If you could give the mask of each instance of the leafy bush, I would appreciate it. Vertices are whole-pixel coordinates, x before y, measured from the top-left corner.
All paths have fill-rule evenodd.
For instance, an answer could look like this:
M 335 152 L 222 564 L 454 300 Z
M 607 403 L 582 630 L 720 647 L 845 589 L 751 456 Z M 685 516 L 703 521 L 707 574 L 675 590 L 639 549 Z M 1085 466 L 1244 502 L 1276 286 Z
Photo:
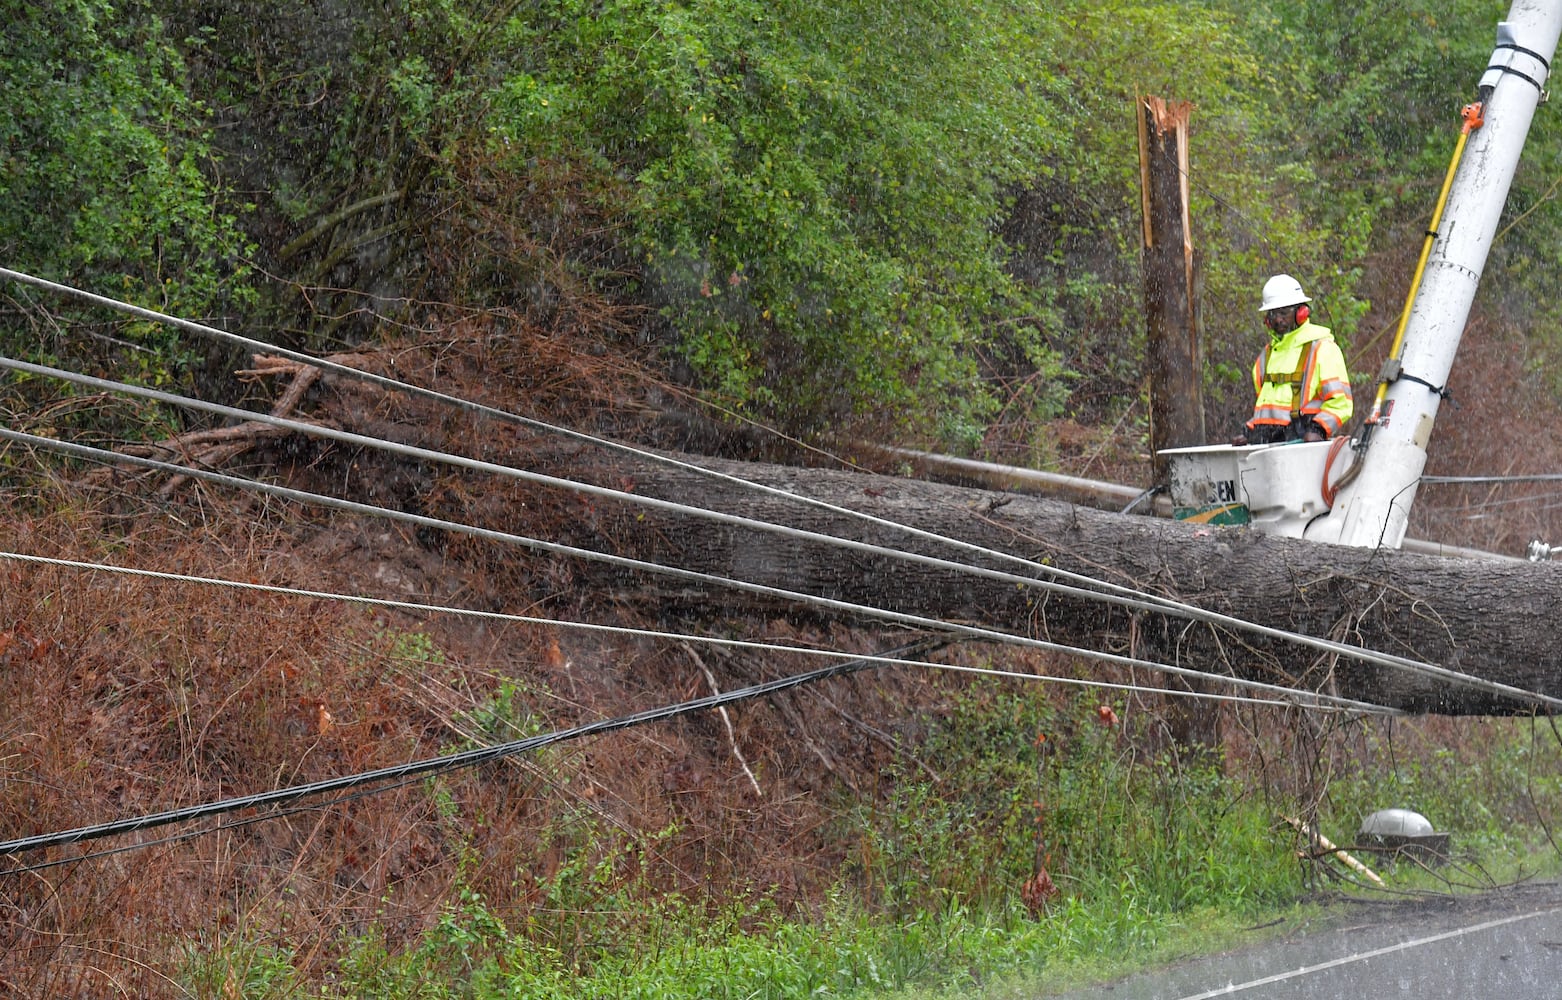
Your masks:
M 10 6 L 0 64 L 9 97 L 0 111 L 5 153 L 0 159 L 0 251 L 9 267 L 181 315 L 201 316 L 252 303 L 235 205 L 212 179 L 205 111 L 187 89 L 184 62 L 149 2 L 111 4 L 97 0 L 47 0 Z M 80 349 L 84 340 L 148 382 L 178 380 L 195 358 L 176 330 L 143 321 L 116 322 L 48 300 L 47 310 L 80 322 L 63 326 L 14 317 L 0 327 L 0 345 L 9 353 L 44 359 Z
M 1096 723 L 1098 703 L 1079 699 L 1063 714 L 1044 698 L 977 687 L 917 751 L 961 779 L 958 793 L 938 787 L 910 768 L 899 770 L 891 808 L 869 823 L 873 862 L 863 879 L 891 912 L 937 910 L 947 899 L 1010 906 L 1039 861 L 1064 893 L 1090 907 L 1141 908 L 1148 913 L 1174 913 L 1201 906 L 1242 907 L 1274 904 L 1295 892 L 1295 867 L 1270 829 L 1274 820 L 1249 798 L 1241 781 L 1227 778 L 1218 752 L 1183 760 L 1168 750 L 1146 756 L 1149 718 L 1139 713 L 1133 734 Z
M 739 403 L 820 421 L 882 406 L 905 411 L 921 392 L 975 418 L 988 403 L 975 383 L 972 353 L 990 319 L 1023 311 L 1027 293 L 1007 276 L 995 231 L 1006 186 L 1029 176 L 1060 139 L 1035 91 L 1051 84 L 1028 56 L 1028 18 L 1004 5 L 940 3 L 894 6 L 863 0 L 839 4 L 743 2 L 672 7 L 643 0 L 608 5 L 561 2 L 513 19 L 507 39 L 526 70 L 512 75 L 495 101 L 494 128 L 524 156 L 543 152 L 571 156 L 633 176 L 638 194 L 633 210 L 645 288 L 687 359 L 714 387 Z

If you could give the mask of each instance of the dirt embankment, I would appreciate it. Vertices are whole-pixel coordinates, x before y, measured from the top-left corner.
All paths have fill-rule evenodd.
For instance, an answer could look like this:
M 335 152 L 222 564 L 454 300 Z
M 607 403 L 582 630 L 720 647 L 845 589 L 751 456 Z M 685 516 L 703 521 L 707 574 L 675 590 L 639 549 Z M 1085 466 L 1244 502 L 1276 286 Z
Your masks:
M 902 671 L 877 671 L 610 735 L 325 806 L 308 801 L 276 818 L 249 811 L 11 858 L 0 889 L 0 983 L 16 996 L 77 995 L 103 966 L 145 996 L 168 992 L 157 972 L 176 965 L 181 941 L 239 937 L 324 942 L 378 925 L 393 947 L 434 924 L 458 881 L 480 891 L 495 911 L 520 917 L 551 906 L 549 882 L 564 865 L 603 865 L 608 883 L 682 892 L 699 901 L 763 891 L 783 906 L 810 906 L 841 878 L 854 838 L 834 826 L 846 797 L 872 802 L 889 762 L 914 760 L 918 727 L 945 704 L 946 684 Z M 707 695 L 820 666 L 816 659 L 505 620 L 464 617 L 0 559 L 0 697 L 9 719 L 0 730 L 0 830 L 19 838 L 356 773 Z M 176 484 L 126 470 L 12 483 L 0 550 L 201 577 L 642 629 L 725 635 L 871 652 L 905 641 L 905 635 L 813 619 L 748 620 L 713 600 L 670 614 L 621 594 L 581 589 L 568 559 L 458 540 L 401 523 L 314 509 L 191 480 Z M 579 497 L 517 495 L 510 485 L 335 444 L 264 436 L 220 441 L 227 469 L 404 511 L 462 510 L 478 524 L 543 538 L 592 511 Z M 507 408 L 622 432 L 648 426 L 622 371 L 589 353 L 525 358 L 478 341 L 363 358 L 388 373 Z M 326 379 L 297 401 L 296 415 L 395 440 L 479 457 L 522 454 L 535 433 Z M 15 869 L 166 837 L 177 839 L 22 875 Z
M 0 889 L 0 984 L 19 996 L 80 994 L 103 967 L 143 996 L 161 994 L 187 940 L 327 941 L 377 925 L 393 948 L 433 924 L 458 883 L 478 889 L 497 913 L 544 918 L 564 865 L 601 865 L 608 885 L 680 892 L 712 902 L 758 890 L 786 907 L 815 905 L 830 886 L 870 869 L 846 816 L 879 800 L 893 761 L 943 781 L 938 762 L 916 757 L 920 727 L 946 709 L 962 681 L 893 669 L 872 671 L 739 706 L 642 727 L 326 806 L 304 804 L 280 818 L 238 813 L 198 825 L 201 835 L 24 874 L 13 869 L 195 830 L 175 827 L 12 858 Z M 815 667 L 819 661 L 776 652 L 732 651 L 637 635 L 449 615 L 0 560 L 0 828 L 17 838 L 349 774 L 700 696 Z M 635 628 L 732 636 L 869 651 L 903 643 L 905 634 L 807 615 L 758 619 L 722 597 L 657 604 L 632 591 L 589 589 L 569 559 L 468 540 L 402 523 L 325 511 L 189 481 L 175 485 L 123 471 L 47 482 L 22 474 L 8 481 L 0 545 L 5 551 L 230 580 Z M 356 357 L 374 370 L 511 410 L 665 447 L 821 462 L 755 430 L 724 428 L 690 415 L 676 392 L 606 352 L 542 338 L 524 343 L 459 330 L 435 349 L 384 350 Z M 591 501 L 296 436 L 214 440 L 226 469 L 413 513 L 455 513 L 486 528 L 547 538 L 599 517 Z M 325 378 L 289 405 L 289 413 L 405 443 L 524 465 L 529 448 L 560 452 L 547 434 Z M 1133 462 L 1101 434 L 1061 434 L 1067 471 L 1100 475 L 1104 452 L 1123 470 Z M 1446 536 L 1455 544 L 1495 544 L 1554 523 L 1518 520 L 1497 531 Z M 1486 457 L 1472 420 L 1449 428 L 1454 447 Z M 1465 405 L 1484 415 L 1498 393 L 1472 392 Z M 1511 357 L 1475 369 L 1497 385 Z M 302 954 L 305 976 L 327 949 Z M 285 401 L 285 374 L 265 394 Z

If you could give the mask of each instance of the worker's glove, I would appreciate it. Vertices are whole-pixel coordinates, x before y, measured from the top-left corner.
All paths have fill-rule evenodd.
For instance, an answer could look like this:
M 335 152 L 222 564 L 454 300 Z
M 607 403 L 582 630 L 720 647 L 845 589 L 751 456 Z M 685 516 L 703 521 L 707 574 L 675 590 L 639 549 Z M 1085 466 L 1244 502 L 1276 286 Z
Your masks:
M 1237 435 L 1231 439 L 1230 444 L 1238 447 L 1250 444 L 1245 433 Z
M 1292 422 L 1291 433 L 1298 435 L 1303 442 L 1319 442 L 1325 440 L 1325 435 L 1315 420 L 1310 417 L 1301 417 Z

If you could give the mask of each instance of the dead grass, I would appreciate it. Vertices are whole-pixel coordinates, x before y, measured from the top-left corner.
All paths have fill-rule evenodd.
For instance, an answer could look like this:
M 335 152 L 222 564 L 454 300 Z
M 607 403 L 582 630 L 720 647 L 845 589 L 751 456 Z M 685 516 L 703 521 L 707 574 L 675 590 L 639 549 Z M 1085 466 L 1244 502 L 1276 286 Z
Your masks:
M 731 732 L 714 713 L 636 729 L 330 806 L 32 872 L 21 868 L 181 832 L 170 828 L 8 859 L 0 871 L 0 991 L 15 996 L 184 996 L 186 967 L 195 951 L 286 948 L 301 982 L 325 981 L 348 938 L 376 929 L 395 950 L 433 926 L 459 884 L 479 890 L 494 913 L 567 935 L 546 883 L 583 852 L 611 863 L 613 884 L 642 893 L 678 891 L 702 906 L 765 895 L 784 910 L 817 906 L 858 844 L 836 827 L 845 801 L 882 796 L 887 765 L 914 752 L 922 718 L 944 712 L 966 681 L 885 670 L 731 709 Z M 0 561 L 0 829 L 17 838 L 343 775 L 708 694 L 818 665 L 701 651 L 704 668 L 676 645 L 514 624 L 415 616 L 339 603 Z M 640 606 L 631 595 L 585 589 L 569 563 L 401 526 L 330 517 L 191 483 L 160 497 L 160 484 L 112 477 L 88 491 L 45 481 L 9 482 L 0 549 L 250 581 L 629 625 L 731 633 L 865 650 L 895 644 L 890 637 L 815 622 L 730 619 L 710 608 L 697 621 Z M 421 342 L 359 355 L 374 370 L 539 417 L 569 412 L 571 425 L 654 435 L 650 383 L 627 354 L 482 316 L 464 316 Z M 289 438 L 260 442 L 244 460 L 305 488 L 542 537 L 562 538 L 615 523 L 587 501 Z M 423 407 L 327 377 L 303 407 L 359 431 L 513 463 L 568 457 L 525 428 Z M 1536 447 L 1501 470 L 1490 469 L 1492 427 L 1509 427 L 1518 353 L 1494 336 L 1477 338 L 1460 382 L 1464 411 L 1445 411 L 1433 472 L 1543 470 L 1562 450 L 1550 417 L 1525 433 Z M 1349 739 L 1226 712 L 1221 721 L 1232 764 L 1273 795 L 1302 795 L 1349 753 Z M 1062 425 L 1051 444 L 1070 472 L 1123 482 L 1139 460 L 1120 430 Z M 1445 541 L 1495 548 L 1556 526 L 1539 507 L 1452 529 L 1450 508 L 1429 502 L 1413 530 L 1448 530 Z M 1523 394 L 1528 413 L 1548 413 L 1539 395 Z M 921 773 L 938 774 L 938 761 L 913 761 Z M 734 748 L 761 785 L 756 795 Z
M 808 903 L 833 879 L 838 858 L 827 831 L 836 779 L 867 787 L 892 751 L 854 719 L 887 719 L 916 697 L 917 679 L 835 681 L 826 703 L 809 696 L 733 708 L 731 735 L 714 715 L 632 730 L 331 807 L 34 872 L 19 868 L 179 832 L 169 828 L 12 858 L 0 878 L 0 981 L 12 995 L 183 995 L 175 984 L 193 948 L 287 942 L 306 981 L 327 974 L 344 938 L 377 927 L 395 949 L 433 925 L 457 880 L 481 891 L 494 911 L 519 920 L 538 913 L 540 887 L 597 829 L 623 880 L 712 900 L 766 892 L 784 907 Z M 358 606 L 7 562 L 0 602 L 0 694 L 11 721 L 0 733 L 0 821 L 10 836 L 28 836 L 427 758 L 455 746 L 513 738 L 516 726 L 546 730 L 709 693 L 709 678 L 684 652 L 646 641 L 598 640 L 539 627 L 418 620 Z M 410 540 L 377 541 L 377 528 L 310 521 L 280 508 L 239 527 L 208 499 L 129 520 L 99 509 L 24 516 L 0 525 L 0 547 L 34 554 L 318 589 L 386 578 L 379 565 Z M 397 560 L 399 596 L 441 600 L 460 563 L 428 554 Z M 477 572 L 462 596 L 524 612 L 538 600 L 504 589 L 547 572 L 514 557 L 512 575 Z M 704 657 L 724 690 L 802 667 L 799 663 Z M 650 624 L 575 594 L 553 607 L 599 620 Z M 755 795 L 732 753 L 735 742 L 759 777 L 763 795 Z M 812 638 L 851 644 L 873 640 L 844 634 Z M 798 638 L 797 629 L 772 622 L 777 638 Z M 613 842 L 640 852 L 614 856 Z M 827 769 L 815 747 L 831 747 Z

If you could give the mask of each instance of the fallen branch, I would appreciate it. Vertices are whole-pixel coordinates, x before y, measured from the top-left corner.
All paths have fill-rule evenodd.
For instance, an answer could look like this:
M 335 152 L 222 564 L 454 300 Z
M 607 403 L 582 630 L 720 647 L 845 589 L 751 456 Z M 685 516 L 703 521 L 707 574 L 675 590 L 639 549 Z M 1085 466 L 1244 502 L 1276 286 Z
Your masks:
M 1286 816 L 1281 818 L 1295 828 L 1311 843 L 1321 847 L 1325 852 L 1329 852 L 1353 870 L 1366 877 L 1379 888 L 1385 887 L 1383 880 L 1375 873 L 1346 851 L 1340 848 L 1309 825 L 1298 819 Z
M 186 462 L 212 468 L 220 467 L 252 448 L 262 439 L 285 436 L 292 432 L 285 428 L 256 421 L 247 421 L 235 426 L 185 435 L 164 443 L 175 445 L 183 452 L 196 443 L 207 444 L 206 450 L 198 454 L 187 454 Z M 308 389 L 321 376 L 321 369 L 278 357 L 257 355 L 252 359 L 257 368 L 238 371 L 236 375 L 247 381 L 257 380 L 260 376 L 287 374 L 292 376 L 288 387 L 269 412 L 274 417 L 289 417 Z M 159 492 L 163 497 L 169 496 L 189 479 L 185 476 L 172 476 Z
M 733 754 L 751 783 L 757 796 L 763 798 L 763 791 L 757 780 L 738 747 L 734 728 L 725 706 L 717 706 L 726 729 Z M 714 675 L 693 648 L 686 642 L 679 643 L 693 661 L 705 674 L 713 695 L 721 695 Z
M 177 460 L 185 464 L 218 469 L 264 440 L 283 437 L 294 432 L 289 429 L 258 421 L 246 421 L 227 427 L 197 430 L 148 444 L 130 445 L 118 450 L 127 455 Z M 253 359 L 255 368 L 236 371 L 236 375 L 246 381 L 254 381 L 267 376 L 290 375 L 292 380 L 270 411 L 270 416 L 290 417 L 308 390 L 320 377 L 322 369 L 280 357 L 257 355 Z M 174 475 L 158 490 L 161 496 L 168 497 L 189 479 L 186 475 Z M 90 484 L 114 474 L 113 469 L 97 469 L 82 478 L 82 485 Z

